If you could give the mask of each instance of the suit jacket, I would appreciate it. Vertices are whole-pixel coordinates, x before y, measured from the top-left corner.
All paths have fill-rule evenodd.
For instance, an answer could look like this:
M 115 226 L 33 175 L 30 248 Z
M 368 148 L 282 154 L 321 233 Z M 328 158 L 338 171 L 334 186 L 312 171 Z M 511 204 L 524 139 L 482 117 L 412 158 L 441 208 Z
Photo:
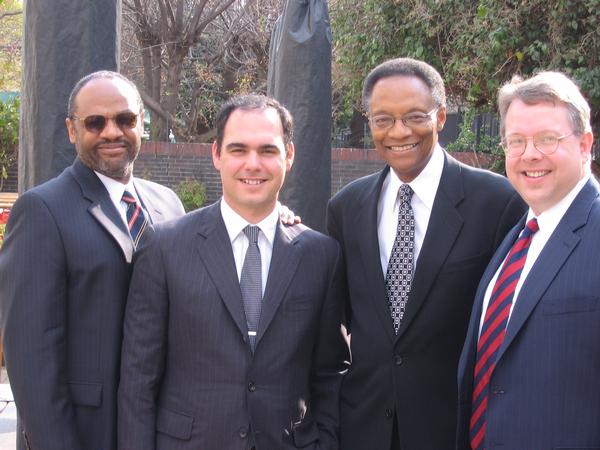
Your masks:
M 396 416 L 400 444 L 403 450 L 424 449 L 451 449 L 455 446 L 457 393 L 456 374 L 459 355 L 463 344 L 476 287 L 482 273 L 497 246 L 524 211 L 524 205 L 505 178 L 461 164 L 446 153 L 444 167 L 421 251 L 417 261 L 405 314 L 397 336 L 394 332 L 380 260 L 377 230 L 377 207 L 382 184 L 390 168 L 351 183 L 330 200 L 328 211 L 328 229 L 341 245 L 346 268 L 348 293 L 347 324 L 351 337 L 352 364 L 344 379 L 341 393 L 340 444 L 344 450 L 390 449 L 393 421 Z
M 19 198 L 11 212 L 4 245 L 0 253 L 0 301 L 3 337 L 7 368 L 19 416 L 18 447 L 24 449 L 27 440 L 31 449 L 82 450 L 115 448 L 116 442 L 116 400 L 122 332 L 122 320 L 130 277 L 133 244 L 127 228 L 98 177 L 77 158 L 73 165 L 56 178 L 30 190 Z M 151 182 L 135 179 L 134 184 L 152 223 L 184 214 L 181 203 L 171 190 Z
M 597 261 L 600 250 L 600 202 L 597 182 L 592 179 L 582 188 L 543 249 L 524 282 L 515 303 L 491 378 L 486 417 L 486 449 L 501 448 L 515 450 L 544 449 L 600 449 L 600 266 Z M 482 278 L 477 292 L 467 336 L 459 366 L 460 411 L 459 419 L 458 449 L 470 449 L 468 441 L 474 364 L 483 297 L 488 284 L 525 225 L 524 217 L 510 232 L 492 259 Z
M 277 227 L 254 352 L 250 349 L 243 303 L 230 241 L 218 203 L 190 214 L 177 221 L 159 225 L 149 244 L 141 250 L 136 260 L 125 320 L 119 404 L 119 449 L 159 449 L 246 450 L 252 441 L 257 450 L 308 449 L 337 449 L 338 401 L 341 373 L 349 356 L 341 330 L 341 305 L 338 270 L 339 247 L 334 240 L 301 226 Z

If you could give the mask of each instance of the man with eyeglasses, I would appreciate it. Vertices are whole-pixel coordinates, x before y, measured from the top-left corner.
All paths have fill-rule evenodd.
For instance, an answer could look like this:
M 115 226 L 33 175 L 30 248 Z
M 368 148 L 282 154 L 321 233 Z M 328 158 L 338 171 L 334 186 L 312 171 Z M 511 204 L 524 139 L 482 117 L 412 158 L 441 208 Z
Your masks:
M 59 176 L 24 193 L 14 205 L 7 228 L 4 244 L 0 252 L 0 305 L 6 364 L 18 412 L 17 447 L 50 450 L 107 450 L 116 448 L 116 406 L 123 317 L 130 279 L 132 254 L 143 235 L 147 223 L 155 223 L 183 215 L 183 208 L 175 193 L 165 187 L 132 176 L 133 164 L 140 149 L 143 126 L 143 106 L 138 90 L 130 80 L 115 72 L 102 71 L 90 74 L 79 81 L 70 95 L 66 123 L 70 140 L 75 146 L 78 158 Z
M 382 171 L 350 183 L 330 201 L 328 212 L 328 230 L 341 244 L 345 261 L 348 293 L 345 321 L 351 345 L 352 363 L 343 381 L 340 404 L 340 448 L 347 450 L 377 449 L 381 450 L 452 449 L 456 440 L 457 367 L 476 287 L 485 267 L 504 236 L 524 212 L 525 206 L 504 177 L 462 165 L 439 146 L 438 135 L 446 121 L 446 102 L 443 81 L 437 70 L 424 62 L 406 58 L 388 60 L 372 70 L 364 82 L 363 97 L 376 150 L 388 164 Z
M 506 169 L 509 180 L 529 206 L 529 210 L 507 236 L 492 259 L 480 282 L 459 366 L 459 395 L 460 399 L 458 449 L 591 449 L 600 447 L 600 266 L 600 189 L 591 172 L 592 129 L 590 123 L 590 107 L 572 80 L 559 72 L 543 72 L 526 80 L 515 78 L 500 89 L 498 96 L 501 135 L 506 156 Z

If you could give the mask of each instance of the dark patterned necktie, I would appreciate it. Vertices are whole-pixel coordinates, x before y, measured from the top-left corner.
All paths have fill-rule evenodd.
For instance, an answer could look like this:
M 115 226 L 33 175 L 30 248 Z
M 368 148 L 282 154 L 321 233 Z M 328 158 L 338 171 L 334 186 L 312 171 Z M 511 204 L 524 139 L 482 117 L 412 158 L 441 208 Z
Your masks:
M 122 199 L 127 205 L 126 215 L 128 224 L 128 228 L 135 247 L 137 247 L 147 225 L 147 220 L 140 205 L 129 191 L 124 191 Z
M 414 192 L 408 184 L 403 184 L 399 189 L 398 195 L 400 204 L 399 208 L 398 217 L 397 231 L 386 273 L 386 285 L 388 297 L 388 302 L 395 332 L 397 333 L 404 314 L 412 281 L 414 257 L 414 237 L 415 227 L 414 214 L 411 205 L 411 199 Z
M 240 285 L 246 317 L 249 339 L 252 351 L 254 351 L 257 331 L 261 312 L 262 294 L 261 256 L 258 244 L 259 226 L 247 225 L 243 231 L 249 239 L 249 245 L 245 257 L 242 268 L 240 280 Z
M 526 260 L 529 247 L 534 234 L 539 230 L 537 221 L 534 217 L 527 224 L 524 230 L 509 252 L 501 269 L 492 291 L 481 330 L 477 347 L 476 364 L 474 370 L 471 421 L 470 422 L 470 442 L 473 450 L 480 450 L 484 448 L 486 421 L 485 415 L 487 404 L 490 379 L 496 363 L 497 352 L 502 344 L 505 334 L 516 286 L 518 282 Z

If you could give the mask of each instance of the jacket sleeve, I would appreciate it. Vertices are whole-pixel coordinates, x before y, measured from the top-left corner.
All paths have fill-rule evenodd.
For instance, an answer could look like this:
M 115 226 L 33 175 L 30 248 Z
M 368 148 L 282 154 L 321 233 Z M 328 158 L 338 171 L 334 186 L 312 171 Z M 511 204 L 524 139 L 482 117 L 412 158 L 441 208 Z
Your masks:
M 160 387 L 160 381 L 164 372 L 168 321 L 168 296 L 163 261 L 156 236 L 150 229 L 144 245 L 134 256 L 134 269 L 124 319 L 124 337 L 122 351 L 120 384 L 118 394 L 118 449 L 123 450 L 151 450 L 155 448 L 157 407 L 156 400 Z
M 10 216 L 4 244 L 0 252 L 0 300 L 3 340 L 7 368 L 15 401 L 28 443 L 33 448 L 68 450 L 82 448 L 75 424 L 74 412 L 67 381 L 67 347 L 66 338 L 68 270 L 60 231 L 52 214 L 42 199 L 36 193 L 26 193 L 15 203 Z
M 335 450 L 339 448 L 338 442 L 339 428 L 339 397 L 343 375 L 348 367 L 350 359 L 348 346 L 341 329 L 344 286 L 344 280 L 340 263 L 340 253 L 338 244 L 330 240 L 331 248 L 329 263 L 330 271 L 329 286 L 321 314 L 319 332 L 313 358 L 312 386 L 313 412 L 319 428 L 319 450 Z

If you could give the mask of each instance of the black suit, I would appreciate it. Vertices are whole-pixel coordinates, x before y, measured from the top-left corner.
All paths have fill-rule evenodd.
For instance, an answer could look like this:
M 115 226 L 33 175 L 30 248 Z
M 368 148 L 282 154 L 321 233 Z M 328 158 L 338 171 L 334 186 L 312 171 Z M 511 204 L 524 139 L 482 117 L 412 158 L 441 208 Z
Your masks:
M 112 450 L 116 443 L 116 400 L 122 332 L 122 320 L 131 272 L 130 264 L 134 248 L 127 228 L 104 186 L 94 173 L 78 159 L 57 178 L 23 193 L 12 209 L 4 245 L 0 253 L 0 294 L 3 337 L 7 368 L 19 415 L 18 446 L 24 448 L 27 440 L 32 449 L 57 450 Z M 134 184 L 151 221 L 156 222 L 184 214 L 182 206 L 174 193 L 165 187 L 135 178 Z
M 445 153 L 445 163 L 421 251 L 417 262 L 406 311 L 397 336 L 394 331 L 388 305 L 385 281 L 380 262 L 377 229 L 377 207 L 382 185 L 389 170 L 360 179 L 347 186 L 330 201 L 328 211 L 328 229 L 341 245 L 345 262 L 349 300 L 347 307 L 347 322 L 351 338 L 352 364 L 343 381 L 340 418 L 341 446 L 344 450 L 389 449 L 392 441 L 393 418 L 397 417 L 397 429 L 402 450 L 426 449 L 439 450 L 452 449 L 455 443 L 457 407 L 457 364 L 464 340 L 476 287 L 485 267 L 506 233 L 526 209 L 505 178 L 466 166 Z
M 338 402 L 342 371 L 349 356 L 340 328 L 341 320 L 338 268 L 339 247 L 334 240 L 301 226 L 285 227 L 278 225 L 273 244 L 272 256 L 253 355 L 248 341 L 245 314 L 230 240 L 217 203 L 177 220 L 160 225 L 136 258 L 125 318 L 121 384 L 119 390 L 119 449 L 245 450 L 254 442 L 257 450 L 308 449 L 337 449 Z

